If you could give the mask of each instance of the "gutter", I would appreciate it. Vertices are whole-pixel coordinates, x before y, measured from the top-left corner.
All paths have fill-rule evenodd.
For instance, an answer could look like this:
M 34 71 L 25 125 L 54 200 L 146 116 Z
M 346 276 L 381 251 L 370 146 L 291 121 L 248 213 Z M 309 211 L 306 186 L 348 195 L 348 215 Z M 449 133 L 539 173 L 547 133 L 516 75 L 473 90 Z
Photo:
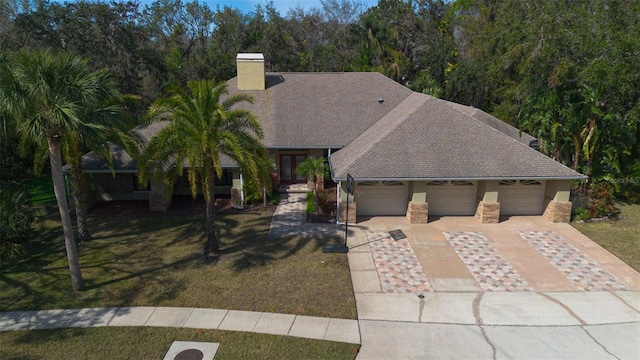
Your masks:
M 472 180 L 476 181 L 487 180 L 584 180 L 589 178 L 584 175 L 579 176 L 571 176 L 549 177 L 499 177 L 445 177 L 435 178 L 437 177 L 429 178 L 360 178 L 354 177 L 355 180 L 360 181 L 445 181 Z M 346 177 L 332 177 L 333 182 L 346 181 Z

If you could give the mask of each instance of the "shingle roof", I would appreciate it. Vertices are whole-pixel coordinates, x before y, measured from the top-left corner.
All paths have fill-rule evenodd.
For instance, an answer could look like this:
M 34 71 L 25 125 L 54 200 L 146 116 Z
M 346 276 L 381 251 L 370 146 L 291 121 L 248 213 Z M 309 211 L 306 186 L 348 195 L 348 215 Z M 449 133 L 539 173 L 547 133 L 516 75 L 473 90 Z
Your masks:
M 578 179 L 584 176 L 551 159 L 528 146 L 533 137 L 478 109 L 438 99 L 414 92 L 378 73 L 268 73 L 266 77 L 266 89 L 257 91 L 241 91 L 254 97 L 254 103 L 240 105 L 257 116 L 265 135 L 262 143 L 268 148 L 323 148 L 342 149 L 333 153 L 330 160 L 333 178 L 337 180 L 345 179 L 348 172 L 358 179 L 438 179 L 555 178 Z M 119 147 L 113 147 L 115 171 L 136 171 L 135 161 Z M 83 160 L 83 168 L 88 172 L 109 171 L 104 162 L 89 152 Z M 147 140 L 165 124 L 160 123 L 136 129 Z M 239 93 L 236 77 L 228 81 L 230 94 Z M 225 157 L 224 167 L 237 167 L 234 162 Z
M 137 165 L 135 161 L 120 145 L 110 144 L 110 149 L 114 171 L 122 173 L 130 172 L 132 173 L 137 172 Z M 112 172 L 105 160 L 93 151 L 82 156 L 82 164 L 83 172 L 88 173 L 101 173 Z M 147 143 L 152 136 L 168 124 L 165 120 L 147 125 L 143 125 L 136 127 L 133 131 L 139 134 L 143 143 Z M 220 158 L 223 167 L 228 168 L 232 168 L 237 167 L 237 164 L 227 156 L 223 155 Z M 71 168 L 67 165 L 64 170 L 68 172 Z
M 272 148 L 293 148 L 327 147 L 338 148 L 346 145 L 391 111 L 407 97 L 412 94 L 412 91 L 378 73 L 284 73 L 280 74 L 267 74 L 267 83 L 266 90 L 258 91 L 241 91 L 254 97 L 254 105 L 243 103 L 242 107 L 248 109 L 258 117 L 265 134 L 263 145 Z M 230 94 L 237 93 L 237 77 L 228 81 Z
M 531 148 L 519 140 L 463 112 L 449 102 L 417 93 L 401 104 L 401 112 L 392 112 L 348 145 L 331 156 L 330 162 L 333 178 L 337 180 L 345 179 L 349 172 L 355 179 L 486 179 L 509 178 L 547 179 L 556 178 L 578 179 L 584 176 Z M 385 131 L 372 131 L 377 128 Z

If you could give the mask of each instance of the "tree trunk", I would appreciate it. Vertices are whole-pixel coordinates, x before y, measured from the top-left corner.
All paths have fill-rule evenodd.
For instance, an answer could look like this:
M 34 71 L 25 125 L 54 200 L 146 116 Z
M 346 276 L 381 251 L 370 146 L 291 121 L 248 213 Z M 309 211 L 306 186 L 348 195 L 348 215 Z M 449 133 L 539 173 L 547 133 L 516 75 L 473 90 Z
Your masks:
M 85 190 L 86 183 L 85 178 L 80 170 L 78 175 L 75 169 L 72 169 L 72 180 L 73 194 L 75 206 L 78 234 L 78 242 L 87 241 L 91 239 L 91 236 L 88 229 L 86 214 L 87 214 L 87 204 Z
M 215 175 L 212 170 L 207 176 L 207 190 L 204 191 L 204 195 L 206 204 L 206 223 L 207 241 L 205 245 L 204 254 L 206 256 L 212 253 L 216 255 L 219 254 L 219 243 L 216 236 L 215 221 L 216 212 L 215 205 Z
M 320 208 L 318 199 L 317 194 L 317 185 L 315 179 L 314 182 L 314 186 L 313 193 L 315 205 L 316 212 L 316 216 L 320 214 Z
M 72 225 L 71 218 L 65 191 L 64 180 L 62 170 L 62 158 L 59 138 L 50 138 L 48 141 L 50 156 L 51 171 L 54 189 L 55 194 L 62 222 L 66 250 L 71 277 L 73 290 L 77 292 L 84 290 L 84 286 L 79 263 Z

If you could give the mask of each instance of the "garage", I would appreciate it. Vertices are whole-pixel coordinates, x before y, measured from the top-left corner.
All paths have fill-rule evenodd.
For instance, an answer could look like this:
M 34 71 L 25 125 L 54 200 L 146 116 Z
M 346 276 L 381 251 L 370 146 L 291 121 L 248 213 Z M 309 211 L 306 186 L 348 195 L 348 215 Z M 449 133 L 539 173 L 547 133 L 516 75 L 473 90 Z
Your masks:
M 475 214 L 476 206 L 476 191 L 477 183 L 469 181 L 431 181 L 427 183 L 426 190 L 429 215 L 434 215 L 438 216 L 447 215 L 453 215 L 466 216 Z
M 543 212 L 544 190 L 544 182 L 533 180 L 503 180 L 499 182 L 498 193 L 498 200 L 500 204 L 500 211 L 502 215 L 541 215 Z
M 355 183 L 355 196 L 357 207 L 357 215 L 405 215 L 407 210 L 408 203 L 407 199 L 408 189 L 408 183 L 396 181 L 363 181 Z

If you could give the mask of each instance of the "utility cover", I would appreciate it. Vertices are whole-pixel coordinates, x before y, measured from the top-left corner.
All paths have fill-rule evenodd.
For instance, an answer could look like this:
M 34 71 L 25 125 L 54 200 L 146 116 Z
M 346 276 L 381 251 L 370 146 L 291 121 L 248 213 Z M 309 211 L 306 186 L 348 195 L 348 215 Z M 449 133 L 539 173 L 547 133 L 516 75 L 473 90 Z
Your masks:
M 328 245 L 322 245 L 323 253 L 346 253 L 349 251 L 348 247 L 342 244 L 326 244 Z
M 399 229 L 397 230 L 395 230 L 389 231 L 389 235 L 396 241 L 407 238 L 403 231 Z

